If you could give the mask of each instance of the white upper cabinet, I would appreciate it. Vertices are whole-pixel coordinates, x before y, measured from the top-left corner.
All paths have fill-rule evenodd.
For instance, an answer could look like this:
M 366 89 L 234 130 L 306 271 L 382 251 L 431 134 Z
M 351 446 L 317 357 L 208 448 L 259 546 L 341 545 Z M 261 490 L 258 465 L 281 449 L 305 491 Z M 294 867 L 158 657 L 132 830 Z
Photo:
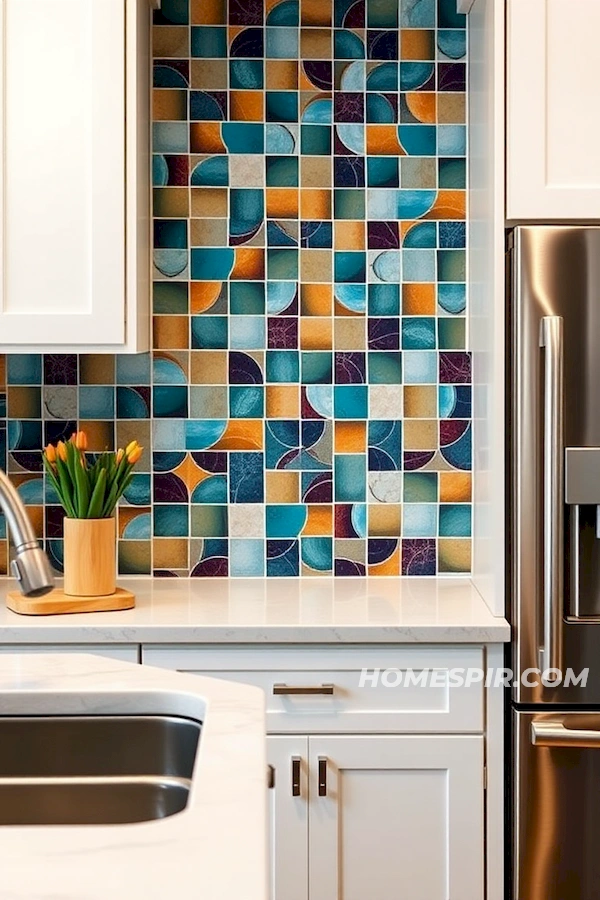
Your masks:
M 0 351 L 76 349 L 94 352 L 139 352 L 149 347 L 150 231 L 150 129 L 151 3 L 147 0 L 0 0 L 0 126 L 2 174 L 0 178 L 0 245 L 2 249 L 0 289 Z
M 512 220 L 535 219 L 600 219 L 600 117 L 598 113 L 598 35 L 600 31 L 600 0 L 508 0 L 507 45 L 507 217 Z

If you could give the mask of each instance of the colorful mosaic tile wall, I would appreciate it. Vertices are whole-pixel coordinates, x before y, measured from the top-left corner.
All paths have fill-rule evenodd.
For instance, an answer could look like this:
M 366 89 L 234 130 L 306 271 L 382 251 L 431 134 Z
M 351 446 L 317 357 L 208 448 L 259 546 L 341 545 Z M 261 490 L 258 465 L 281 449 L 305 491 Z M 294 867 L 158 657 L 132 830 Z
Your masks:
M 43 484 L 38 450 L 43 443 L 71 434 L 77 422 L 88 431 L 94 449 L 124 445 L 135 436 L 148 449 L 118 515 L 121 573 L 194 576 L 429 575 L 470 570 L 471 363 L 465 349 L 466 30 L 452 0 L 165 0 L 154 27 L 154 353 L 137 357 L 13 356 L 6 358 L 8 465 L 58 568 L 62 558 L 62 512 Z

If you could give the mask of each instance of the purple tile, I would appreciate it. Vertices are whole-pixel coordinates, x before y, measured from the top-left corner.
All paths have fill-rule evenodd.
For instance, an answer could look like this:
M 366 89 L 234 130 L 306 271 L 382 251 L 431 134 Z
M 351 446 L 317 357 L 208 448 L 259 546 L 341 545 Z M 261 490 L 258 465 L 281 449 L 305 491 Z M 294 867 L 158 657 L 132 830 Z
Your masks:
M 337 187 L 365 187 L 365 162 L 363 157 L 353 156 L 341 156 L 334 159 L 334 185 Z
M 467 384 L 471 383 L 471 359 L 470 354 L 463 352 L 440 352 L 439 363 L 439 367 L 440 383 L 449 384 Z
M 298 320 L 294 317 L 268 317 L 268 349 L 296 349 L 298 346 Z
M 334 96 L 334 122 L 345 123 L 361 123 L 365 122 L 364 94 L 360 93 L 342 92 L 336 92 Z
M 444 92 L 464 92 L 466 89 L 466 67 L 464 63 L 443 63 L 439 62 L 437 67 L 438 71 L 438 90 Z
M 402 541 L 402 575 L 436 575 L 436 543 L 434 539 L 407 539 Z
M 189 179 L 189 157 L 186 155 L 168 155 L 164 157 L 167 165 L 168 176 L 167 183 L 170 186 L 187 186 Z
M 405 471 L 413 471 L 423 468 L 433 459 L 435 452 L 433 451 L 404 451 L 404 463 L 403 467 Z
M 189 503 L 188 491 L 186 485 L 178 476 L 173 473 L 155 473 L 154 478 L 154 502 L 165 503 Z
M 361 352 L 337 352 L 335 355 L 335 382 L 338 384 L 361 384 L 366 382 L 366 374 L 365 353 Z
M 395 221 L 391 222 L 378 221 L 368 222 L 368 249 L 400 249 L 399 224 Z
M 395 350 L 399 349 L 399 318 L 369 318 L 368 323 L 368 341 L 369 349 L 374 350 Z
M 333 69 L 331 61 L 321 61 L 305 60 L 302 64 L 305 73 L 309 81 L 317 88 L 324 91 L 331 91 L 333 84 Z
M 463 420 L 449 419 L 451 420 L 443 420 L 439 422 L 440 430 L 440 446 L 445 447 L 456 442 L 467 430 L 470 424 L 469 421 Z
M 228 560 L 224 557 L 211 557 L 202 560 L 195 566 L 191 572 L 191 577 L 228 577 Z
M 366 573 L 366 569 L 364 564 L 343 558 L 336 558 L 334 566 L 334 575 L 340 577 L 363 577 Z
M 44 356 L 44 383 L 48 385 L 77 385 L 77 356 L 74 354 L 48 354 Z
M 263 0 L 229 0 L 228 9 L 228 25 L 262 25 L 264 13 L 263 8 Z

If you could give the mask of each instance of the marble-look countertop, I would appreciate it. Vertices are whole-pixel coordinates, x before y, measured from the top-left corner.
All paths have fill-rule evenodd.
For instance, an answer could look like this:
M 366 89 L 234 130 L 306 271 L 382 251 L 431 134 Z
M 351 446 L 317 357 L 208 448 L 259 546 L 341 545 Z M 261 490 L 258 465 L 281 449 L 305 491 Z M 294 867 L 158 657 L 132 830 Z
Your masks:
M 266 743 L 263 692 L 253 687 L 82 655 L 21 655 L 17 652 L 0 657 L 0 715 L 173 714 L 203 721 L 188 807 L 180 813 L 158 821 L 108 826 L 0 826 L 0 900 L 156 900 L 194 898 L 209 900 L 267 900 Z
M 493 616 L 470 579 L 453 577 L 421 578 L 411 577 L 384 579 L 319 578 L 291 579 L 120 579 L 120 583 L 136 593 L 136 607 L 128 611 L 65 615 L 45 617 L 19 615 L 5 608 L 5 593 L 15 585 L 8 579 L 0 580 L 0 645 L 28 643 L 253 643 L 257 644 L 350 643 L 485 643 L 510 641 L 510 627 L 505 619 Z

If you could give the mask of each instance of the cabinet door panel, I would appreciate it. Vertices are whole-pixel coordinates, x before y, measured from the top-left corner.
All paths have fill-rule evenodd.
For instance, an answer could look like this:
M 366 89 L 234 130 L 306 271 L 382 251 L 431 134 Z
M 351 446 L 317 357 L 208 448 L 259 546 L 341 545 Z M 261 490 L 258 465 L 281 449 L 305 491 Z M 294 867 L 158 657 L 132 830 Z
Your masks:
M 3 253 L 0 293 L 0 345 L 122 344 L 124 340 L 125 232 L 125 0 L 0 0 L 0 119 L 3 175 L 0 187 L 0 225 Z
M 595 0 L 508 0 L 507 93 L 508 136 L 507 145 L 507 214 L 510 219 L 562 219 L 597 218 L 600 207 L 600 121 L 595 112 L 597 105 L 597 36 L 600 30 L 600 4 Z
M 411 900 L 483 900 L 483 738 L 479 736 L 338 736 L 309 738 L 309 760 L 311 776 L 309 826 L 310 900 L 387 900 L 396 894 Z M 319 761 L 326 770 L 326 796 L 319 796 Z
M 274 786 L 269 792 L 270 900 L 308 900 L 308 771 L 307 767 L 308 739 L 304 737 L 268 736 L 267 741 L 267 760 L 274 770 Z M 292 763 L 294 758 L 298 760 L 299 776 L 298 787 L 299 793 L 295 796 L 292 790 Z

